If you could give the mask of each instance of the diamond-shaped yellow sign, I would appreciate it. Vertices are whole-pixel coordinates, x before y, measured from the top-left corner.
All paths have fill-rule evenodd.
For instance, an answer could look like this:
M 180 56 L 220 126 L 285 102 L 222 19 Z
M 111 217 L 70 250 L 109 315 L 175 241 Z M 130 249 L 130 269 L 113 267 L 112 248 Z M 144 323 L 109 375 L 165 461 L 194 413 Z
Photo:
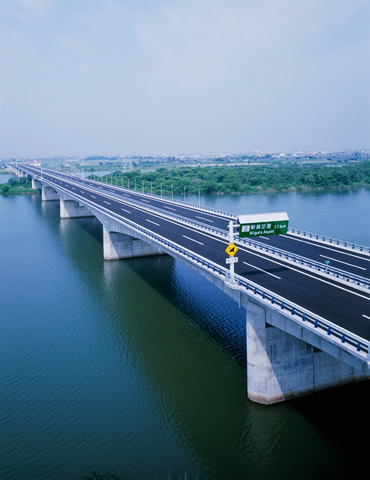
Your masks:
M 234 243 L 230 243 L 226 249 L 225 251 L 232 257 L 235 255 L 238 250 L 238 249 Z

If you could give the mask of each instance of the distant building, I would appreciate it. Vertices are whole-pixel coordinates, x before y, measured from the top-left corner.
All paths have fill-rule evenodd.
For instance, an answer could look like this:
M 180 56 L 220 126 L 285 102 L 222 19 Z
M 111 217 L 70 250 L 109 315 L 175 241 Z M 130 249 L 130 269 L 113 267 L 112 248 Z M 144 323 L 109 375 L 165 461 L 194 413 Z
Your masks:
M 25 163 L 29 165 L 29 166 L 40 167 L 41 167 L 41 162 L 37 160 L 33 160 L 31 161 L 26 161 Z

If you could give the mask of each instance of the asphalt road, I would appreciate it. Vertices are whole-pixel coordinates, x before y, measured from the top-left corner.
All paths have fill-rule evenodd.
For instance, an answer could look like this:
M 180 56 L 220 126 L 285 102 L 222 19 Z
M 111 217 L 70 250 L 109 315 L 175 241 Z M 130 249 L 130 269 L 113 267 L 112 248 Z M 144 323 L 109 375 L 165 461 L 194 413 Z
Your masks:
M 206 231 L 202 231 L 173 218 L 163 216 L 163 212 L 188 218 L 226 231 L 229 221 L 235 217 L 175 203 L 168 200 L 129 190 L 125 190 L 55 172 L 43 170 L 43 177 L 68 191 L 73 195 L 78 195 L 123 217 L 223 267 L 229 255 L 225 251 L 229 241 Z M 238 244 L 239 248 L 237 253 L 238 261 L 235 265 L 235 273 L 314 313 L 363 338 L 370 341 L 370 294 L 319 275 L 278 259 L 268 257 L 262 253 L 253 251 Z M 299 239 L 289 235 L 259 239 L 279 248 L 296 252 L 302 256 L 315 258 L 319 261 L 330 258 L 332 262 L 337 262 L 339 268 L 364 276 L 370 271 L 370 257 L 345 251 L 337 248 Z M 39 170 L 21 165 L 30 172 L 40 174 Z M 148 211 L 149 206 L 159 210 Z
M 365 278 L 370 279 L 370 256 L 356 251 L 352 251 L 333 245 L 325 244 L 306 238 L 299 237 L 288 234 L 268 237 L 260 237 L 253 239 L 265 245 L 278 248 L 323 264 L 328 260 L 331 266 Z M 185 217 L 212 227 L 228 230 L 228 224 L 230 220 L 235 220 L 236 216 L 232 214 L 212 212 L 196 206 L 189 206 L 174 202 L 170 202 L 168 198 L 163 198 L 136 191 L 92 181 L 63 173 L 53 172 L 66 179 L 72 179 L 85 185 L 93 185 L 103 192 L 107 192 L 120 198 L 129 198 L 145 205 L 164 210 L 165 212 Z

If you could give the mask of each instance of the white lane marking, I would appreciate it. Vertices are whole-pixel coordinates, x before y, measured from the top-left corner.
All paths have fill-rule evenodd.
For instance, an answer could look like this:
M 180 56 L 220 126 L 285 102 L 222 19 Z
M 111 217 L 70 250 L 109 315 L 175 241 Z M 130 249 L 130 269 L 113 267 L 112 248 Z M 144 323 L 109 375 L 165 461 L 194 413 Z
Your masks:
M 164 206 L 164 208 L 171 210 L 176 211 L 176 209 L 170 207 Z
M 370 297 L 365 296 L 355 291 L 350 290 L 337 284 L 335 284 L 318 276 L 315 276 L 306 272 L 302 270 L 299 270 L 295 268 L 288 264 L 283 264 L 274 260 L 270 259 L 272 258 L 267 259 L 267 258 L 252 251 L 250 251 L 246 249 L 239 246 L 239 249 L 264 259 L 280 265 L 290 270 L 292 270 L 300 273 L 301 274 L 312 278 L 323 283 L 333 286 L 339 289 L 360 297 L 370 301 Z M 216 236 L 214 239 L 217 240 Z
M 93 198 L 97 198 L 93 195 L 89 195 Z
M 104 200 L 104 204 L 105 203 L 109 205 L 111 205 L 111 203 Z
M 76 190 L 76 188 L 74 187 L 71 188 Z
M 361 269 L 363 270 L 367 270 L 366 268 L 357 266 L 350 263 L 344 262 L 331 257 L 326 256 L 322 255 L 319 256 L 327 259 L 332 260 L 336 262 L 351 266 L 355 268 Z
M 131 213 L 132 212 L 123 208 L 121 208 L 121 210 L 127 212 L 127 213 Z
M 299 239 L 289 235 L 280 235 L 283 237 L 289 238 L 299 242 L 306 243 L 312 246 L 315 246 L 319 248 L 325 249 L 336 252 L 341 254 L 350 256 L 361 259 L 362 260 L 370 262 L 370 259 L 364 258 L 357 255 L 351 254 L 345 251 L 341 250 L 339 250 L 340 246 L 338 246 L 338 249 L 335 249 L 328 247 L 325 246 L 320 243 L 320 244 L 313 243 L 313 241 L 311 242 Z
M 150 203 L 150 201 L 143 199 L 140 200 L 144 202 Z
M 80 190 L 80 193 L 86 193 L 84 191 Z
M 261 238 L 269 241 L 270 239 L 266 237 L 262 236 L 260 236 L 256 239 L 258 240 L 258 238 Z
M 361 315 L 365 318 L 369 319 L 370 321 L 370 316 L 364 315 L 365 314 Z
M 146 219 L 146 221 L 156 225 L 159 226 L 161 225 L 157 223 L 148 219 Z
M 266 271 L 260 268 L 248 263 L 244 261 L 243 262 L 243 263 L 256 269 L 261 271 L 278 279 L 280 279 L 282 278 L 276 275 Z
M 204 243 L 198 241 L 187 236 L 183 235 L 182 236 L 187 239 L 192 241 L 201 245 L 204 245 Z
M 196 217 L 196 218 L 204 220 L 208 222 L 214 223 L 212 222 L 214 221 L 203 217 L 197 216 Z

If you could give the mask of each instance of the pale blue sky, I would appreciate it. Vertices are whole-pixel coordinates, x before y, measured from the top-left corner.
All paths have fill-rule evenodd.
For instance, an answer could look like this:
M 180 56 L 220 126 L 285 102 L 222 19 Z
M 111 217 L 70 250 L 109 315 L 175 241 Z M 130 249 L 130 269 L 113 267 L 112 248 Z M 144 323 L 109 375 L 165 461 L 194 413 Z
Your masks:
M 11 0 L 0 0 L 0 157 L 102 154 L 108 155 L 141 154 L 232 153 L 236 152 L 267 151 L 370 149 L 370 2 L 366 0 Z

